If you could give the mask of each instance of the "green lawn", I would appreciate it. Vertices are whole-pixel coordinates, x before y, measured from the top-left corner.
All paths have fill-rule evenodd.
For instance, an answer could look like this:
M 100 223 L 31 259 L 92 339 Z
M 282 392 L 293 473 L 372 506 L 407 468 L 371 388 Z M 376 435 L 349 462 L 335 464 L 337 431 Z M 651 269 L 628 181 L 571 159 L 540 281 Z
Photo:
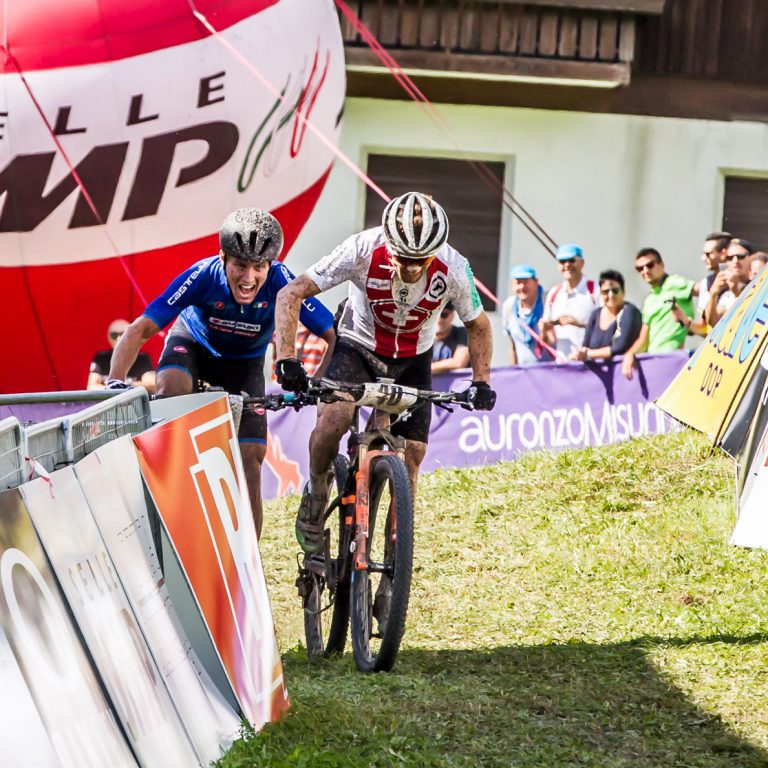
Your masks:
M 357 673 L 351 654 L 312 666 L 306 661 L 299 601 L 294 588 L 296 548 L 292 531 L 296 498 L 267 505 L 262 551 L 293 706 L 286 720 L 238 742 L 219 766 L 525 766 L 597 766 L 737 768 L 768 765 L 768 552 L 737 549 L 727 543 L 734 522 L 733 464 L 723 455 L 711 455 L 704 437 L 687 432 L 607 448 L 527 456 L 520 461 L 479 469 L 438 472 L 422 477 L 417 514 L 416 561 L 408 629 L 393 673 L 365 676 Z

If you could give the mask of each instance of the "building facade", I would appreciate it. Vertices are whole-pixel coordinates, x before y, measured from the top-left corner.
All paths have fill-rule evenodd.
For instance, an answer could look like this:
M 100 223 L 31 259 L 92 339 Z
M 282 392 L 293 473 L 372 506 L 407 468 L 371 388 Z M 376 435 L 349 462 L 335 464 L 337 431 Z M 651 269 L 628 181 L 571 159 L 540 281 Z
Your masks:
M 626 277 L 630 299 L 640 302 L 646 290 L 633 269 L 635 251 L 648 244 L 660 249 L 671 270 L 696 278 L 701 275 L 700 246 L 705 233 L 723 227 L 768 248 L 768 63 L 763 45 L 768 33 L 768 8 L 748 0 L 533 0 L 523 3 L 494 0 L 359 0 L 349 5 L 439 112 L 440 118 L 411 99 L 343 16 L 349 86 L 340 148 L 391 195 L 413 187 L 433 193 L 447 207 L 452 223 L 451 242 L 471 260 L 481 281 L 502 300 L 507 295 L 509 266 L 519 261 L 536 265 L 547 288 L 559 279 L 556 266 L 530 216 L 554 242 L 577 242 L 585 249 L 587 275 L 596 278 L 601 269 L 618 268 Z M 336 164 L 316 210 L 288 259 L 294 270 L 305 268 L 350 233 L 377 220 L 384 203 L 341 163 Z M 496 331 L 495 363 L 504 364 L 507 346 L 493 301 L 486 300 Z M 494 180 L 503 181 L 508 193 L 503 204 Z

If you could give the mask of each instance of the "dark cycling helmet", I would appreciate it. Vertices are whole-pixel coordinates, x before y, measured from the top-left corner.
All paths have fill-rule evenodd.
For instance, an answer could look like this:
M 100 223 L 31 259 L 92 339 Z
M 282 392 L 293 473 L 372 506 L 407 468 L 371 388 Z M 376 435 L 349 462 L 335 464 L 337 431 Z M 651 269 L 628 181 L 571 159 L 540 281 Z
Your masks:
M 234 211 L 227 216 L 222 224 L 219 235 L 220 248 L 225 255 L 248 262 L 272 261 L 278 257 L 283 247 L 283 234 L 280 224 L 269 212 L 253 208 L 242 208 Z
M 429 196 L 418 192 L 408 192 L 392 200 L 383 211 L 382 224 L 384 235 L 391 250 L 406 257 L 418 259 L 430 257 L 447 241 L 449 228 L 447 216 L 443 208 Z

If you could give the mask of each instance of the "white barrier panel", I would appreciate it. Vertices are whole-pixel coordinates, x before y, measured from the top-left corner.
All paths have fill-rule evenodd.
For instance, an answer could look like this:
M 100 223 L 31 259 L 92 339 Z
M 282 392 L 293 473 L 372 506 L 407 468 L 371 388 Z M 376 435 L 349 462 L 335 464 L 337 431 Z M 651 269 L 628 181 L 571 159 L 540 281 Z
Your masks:
M 137 764 L 122 734 L 83 648 L 34 529 L 27 509 L 18 489 L 0 492 L 0 623 L 29 690 L 61 768 L 136 768 Z M 1 759 L 0 765 L 14 768 L 25 765 Z M 5 741 L 0 744 L 0 755 L 4 755 Z M 22 735 L 26 738 L 31 735 L 25 730 Z M 9 694 L 3 689 L 3 698 Z
M 32 520 L 131 745 L 143 768 L 185 767 L 199 765 L 198 761 L 137 623 L 72 468 L 68 467 L 52 473 L 49 479 L 38 479 L 24 485 L 20 489 Z
M 17 662 L 13 654 L 5 634 L 0 626 L 0 708 L 0 766 L 25 766 L 25 768 L 62 768 L 60 764 Z
M 217 759 L 237 735 L 241 720 L 228 704 L 203 667 L 182 629 L 168 591 L 154 541 L 135 447 L 128 436 L 110 442 L 75 465 L 75 473 L 152 654 L 197 754 L 204 766 Z
M 23 482 L 23 465 L 22 436 L 20 424 L 14 416 L 0 420 L 0 490 L 16 487 Z
M 739 500 L 739 513 L 731 541 L 733 545 L 755 548 L 768 549 L 768 495 L 768 429 L 767 427 L 755 449 L 751 464 L 744 479 L 743 491 Z
M 79 411 L 24 428 L 20 442 L 18 422 L 0 424 L 17 437 L 9 455 L 36 479 L 20 486 L 15 503 L 23 508 L 31 538 L 40 537 L 69 607 L 116 713 L 106 710 L 114 727 L 115 714 L 123 729 L 121 747 L 111 747 L 106 736 L 96 732 L 96 747 L 90 751 L 86 737 L 63 743 L 56 734 L 64 727 L 48 709 L 41 718 L 62 768 L 91 766 L 159 768 L 207 765 L 220 756 L 238 734 L 241 711 L 256 729 L 281 716 L 289 706 L 238 448 L 226 396 L 217 395 L 190 403 L 179 397 L 175 415 L 155 429 L 145 429 L 151 422 L 146 392 L 136 390 L 97 403 Z M 158 498 L 167 520 L 162 535 L 152 536 Z M 51 395 L 17 395 L 11 404 L 50 403 Z M 42 680 L 36 689 L 27 681 L 36 703 L 48 693 Z M 171 542 L 172 553 L 163 569 L 162 552 Z M 153 501 L 145 494 L 142 473 L 152 491 Z M 10 482 L 18 482 L 18 469 L 13 467 Z

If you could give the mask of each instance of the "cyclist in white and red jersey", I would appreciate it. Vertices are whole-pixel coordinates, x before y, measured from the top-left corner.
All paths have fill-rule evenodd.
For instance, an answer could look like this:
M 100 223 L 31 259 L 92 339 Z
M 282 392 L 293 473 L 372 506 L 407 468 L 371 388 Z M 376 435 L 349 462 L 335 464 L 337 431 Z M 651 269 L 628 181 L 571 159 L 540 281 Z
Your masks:
M 293 356 L 298 313 L 303 300 L 342 283 L 349 282 L 348 299 L 338 323 L 338 339 L 326 377 L 344 383 L 363 383 L 385 376 L 398 384 L 431 390 L 431 353 L 442 308 L 450 300 L 467 329 L 475 409 L 491 410 L 497 396 L 490 386 L 492 338 L 490 323 L 482 307 L 468 260 L 447 244 L 448 222 L 444 209 L 428 196 L 417 192 L 409 192 L 392 200 L 384 210 L 381 226 L 355 234 L 280 291 L 276 307 L 277 327 L 276 374 L 284 390 L 300 391 L 307 387 L 307 376 L 300 362 Z M 304 492 L 297 521 L 297 538 L 306 554 L 318 553 L 322 547 L 322 514 L 327 498 L 329 469 L 342 437 L 352 423 L 354 407 L 345 402 L 319 405 L 317 425 L 310 439 L 310 480 Z M 406 438 L 406 463 L 415 497 L 418 469 L 426 451 L 432 407 L 426 402 L 406 420 L 393 426 L 392 432 Z

